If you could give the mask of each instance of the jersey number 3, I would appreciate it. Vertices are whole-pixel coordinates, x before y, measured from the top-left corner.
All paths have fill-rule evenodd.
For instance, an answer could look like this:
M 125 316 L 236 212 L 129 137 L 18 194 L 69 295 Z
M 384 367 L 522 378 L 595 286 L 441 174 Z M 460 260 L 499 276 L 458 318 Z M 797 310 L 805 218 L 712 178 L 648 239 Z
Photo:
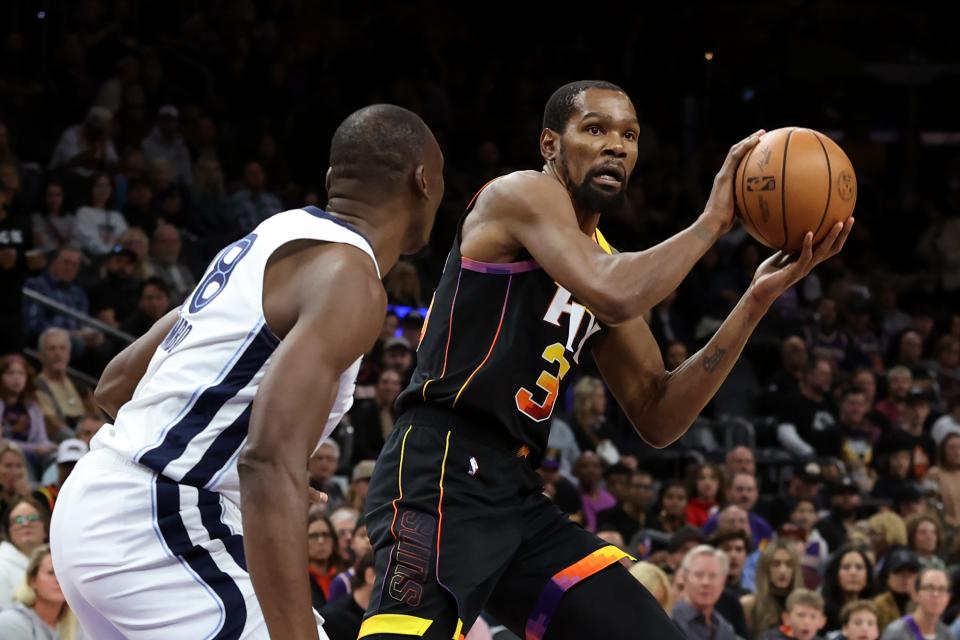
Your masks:
M 257 237 L 256 233 L 252 233 L 226 247 L 219 255 L 209 273 L 196 289 L 189 303 L 189 312 L 195 313 L 202 309 L 213 301 L 224 289 L 232 272 L 239 262 L 249 251 Z
M 537 422 L 545 421 L 551 416 L 559 393 L 560 382 L 571 368 L 564 354 L 566 348 L 560 343 L 554 343 L 545 348 L 542 355 L 543 359 L 550 363 L 555 363 L 559 365 L 557 376 L 542 370 L 535 384 L 548 393 L 542 404 L 534 401 L 532 392 L 522 386 L 515 396 L 516 406 L 520 412 Z

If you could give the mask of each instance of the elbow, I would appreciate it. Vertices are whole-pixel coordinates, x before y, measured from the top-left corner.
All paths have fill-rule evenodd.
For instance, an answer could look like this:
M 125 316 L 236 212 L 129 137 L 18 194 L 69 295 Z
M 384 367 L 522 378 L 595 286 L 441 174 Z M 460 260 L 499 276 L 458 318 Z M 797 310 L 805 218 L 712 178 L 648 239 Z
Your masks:
M 638 314 L 632 312 L 626 296 L 619 292 L 606 290 L 595 292 L 594 300 L 590 306 L 590 310 L 599 321 L 608 326 L 615 326 L 630 320 Z

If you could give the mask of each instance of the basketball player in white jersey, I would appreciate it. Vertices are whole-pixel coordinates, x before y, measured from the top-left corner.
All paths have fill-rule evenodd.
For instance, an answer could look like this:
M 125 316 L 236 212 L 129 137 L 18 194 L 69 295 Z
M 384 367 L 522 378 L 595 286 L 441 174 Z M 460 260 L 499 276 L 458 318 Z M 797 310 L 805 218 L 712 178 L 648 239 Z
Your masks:
M 101 430 L 61 491 L 51 526 L 52 557 L 63 592 L 89 637 L 104 640 L 122 639 L 167 640 L 276 638 L 286 640 L 326 638 L 311 607 L 307 570 L 307 460 L 350 407 L 360 358 L 378 337 L 387 307 L 381 279 L 403 255 L 425 246 L 443 193 L 442 154 L 433 135 L 418 116 L 397 106 L 375 105 L 352 114 L 338 128 L 331 143 L 327 212 L 311 206 L 278 214 L 218 254 L 191 297 L 108 364 L 96 392 L 97 401 L 116 420 Z

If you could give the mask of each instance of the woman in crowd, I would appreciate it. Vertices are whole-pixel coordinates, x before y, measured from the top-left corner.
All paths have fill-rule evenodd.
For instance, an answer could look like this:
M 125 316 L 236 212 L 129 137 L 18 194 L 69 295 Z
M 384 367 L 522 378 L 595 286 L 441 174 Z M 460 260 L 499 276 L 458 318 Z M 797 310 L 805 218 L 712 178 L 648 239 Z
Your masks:
M 687 479 L 687 487 L 688 501 L 685 513 L 686 522 L 691 526 L 702 527 L 713 513 L 722 505 L 722 496 L 720 490 L 724 483 L 723 475 L 719 467 L 715 463 L 705 462 L 694 466 L 690 469 Z
M 31 497 L 31 488 L 28 480 L 27 469 L 27 461 L 21 449 L 11 442 L 0 440 L 0 514 L 6 512 L 19 498 Z
M 49 546 L 41 545 L 33 551 L 15 594 L 13 606 L 0 612 L 0 638 L 12 640 L 80 640 L 84 635 L 66 601 L 54 572 Z
M 874 551 L 875 563 L 879 570 L 882 567 L 888 554 L 894 549 L 907 546 L 907 530 L 903 519 L 896 513 L 889 511 L 876 513 L 868 519 L 868 533 Z
M 804 587 L 800 559 L 794 550 L 794 542 L 781 538 L 773 538 L 764 548 L 759 558 L 755 582 L 755 592 L 742 596 L 741 601 L 748 626 L 753 637 L 758 638 L 765 632 L 780 625 L 787 598 L 792 591 Z
M 56 446 L 48 438 L 42 411 L 35 398 L 34 372 L 22 356 L 15 354 L 0 357 L 0 420 L 2 420 L 2 438 L 16 443 L 24 451 L 38 478 L 42 470 L 45 456 L 56 450 Z
M 824 597 L 827 621 L 826 630 L 837 630 L 841 627 L 840 612 L 844 605 L 855 600 L 872 598 L 875 594 L 875 586 L 873 574 L 873 565 L 866 553 L 860 548 L 847 545 L 841 548 L 832 555 L 825 569 L 822 593 Z
M 65 207 L 64 190 L 62 184 L 53 179 L 46 184 L 42 209 L 31 216 L 31 221 L 35 248 L 46 253 L 52 253 L 64 246 L 69 244 L 75 233 L 76 218 L 73 212 Z
M 335 529 L 327 516 L 319 512 L 315 512 L 309 516 L 307 533 L 308 539 L 309 570 L 312 601 L 314 609 L 319 609 L 327 602 L 331 583 L 335 576 L 346 568 L 339 552 L 339 540 Z
M 0 543 L 0 608 L 6 607 L 12 604 L 15 589 L 22 580 L 28 565 L 30 554 L 45 542 L 47 536 L 48 524 L 43 508 L 33 498 L 20 498 L 12 503 L 11 507 L 0 516 L 0 532 L 4 540 Z
M 945 564 L 938 554 L 940 547 L 942 534 L 939 519 L 930 513 L 920 513 L 912 516 L 906 520 L 908 545 L 917 555 L 921 568 L 930 568 L 947 569 Z
M 89 204 L 78 209 L 76 215 L 76 224 L 74 241 L 89 255 L 97 257 L 105 255 L 116 245 L 128 226 L 126 221 L 121 213 L 111 208 L 112 182 L 108 174 L 98 174 L 93 179 Z
M 668 614 L 672 613 L 674 601 L 673 588 L 666 573 L 652 563 L 642 561 L 634 564 L 628 571 L 647 589 Z
M 920 564 L 915 554 L 908 549 L 903 548 L 894 550 L 890 553 L 880 573 L 879 582 L 882 592 L 873 599 L 878 611 L 878 622 L 881 629 L 906 614 L 914 594 L 915 581 L 920 568 Z
M 659 507 L 648 523 L 648 528 L 668 534 L 672 534 L 686 525 L 686 509 L 688 502 L 688 494 L 684 483 L 677 481 L 665 482 L 660 493 Z

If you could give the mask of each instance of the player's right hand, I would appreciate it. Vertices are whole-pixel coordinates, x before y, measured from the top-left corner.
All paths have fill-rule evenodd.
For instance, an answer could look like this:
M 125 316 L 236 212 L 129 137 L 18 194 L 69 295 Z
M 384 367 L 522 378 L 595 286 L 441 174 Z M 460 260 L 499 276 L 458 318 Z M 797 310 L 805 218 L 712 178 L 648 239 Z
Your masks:
M 329 498 L 327 494 L 323 492 L 316 490 L 311 487 L 308 487 L 308 498 L 311 505 L 320 505 L 328 503 Z
M 735 215 L 734 194 L 734 179 L 741 159 L 758 144 L 760 137 L 766 131 L 761 129 L 735 144 L 730 149 L 720 170 L 715 177 L 711 193 L 706 204 L 702 218 L 709 223 L 709 227 L 715 232 L 717 237 L 725 233 L 732 227 Z

